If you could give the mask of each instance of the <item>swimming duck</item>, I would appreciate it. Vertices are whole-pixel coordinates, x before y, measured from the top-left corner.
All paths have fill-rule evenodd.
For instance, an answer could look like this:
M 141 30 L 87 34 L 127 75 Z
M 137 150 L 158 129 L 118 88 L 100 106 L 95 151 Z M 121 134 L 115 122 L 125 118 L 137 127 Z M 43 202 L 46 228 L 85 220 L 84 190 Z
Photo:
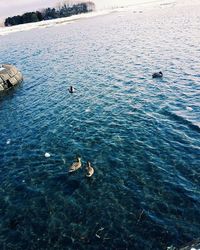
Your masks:
M 161 72 L 157 72 L 152 75 L 152 78 L 162 78 L 163 77 L 163 73 L 160 71 Z
M 75 88 L 72 86 L 70 86 L 69 91 L 69 93 L 74 93 L 75 92 Z
M 91 177 L 94 173 L 94 168 L 92 167 L 90 162 L 88 160 L 86 170 L 87 171 L 86 176 L 87 177 Z
M 81 158 L 79 157 L 77 157 L 77 162 L 74 162 L 70 167 L 68 172 L 70 173 L 75 171 L 79 169 L 80 168 L 81 168 L 82 163 L 81 162 Z

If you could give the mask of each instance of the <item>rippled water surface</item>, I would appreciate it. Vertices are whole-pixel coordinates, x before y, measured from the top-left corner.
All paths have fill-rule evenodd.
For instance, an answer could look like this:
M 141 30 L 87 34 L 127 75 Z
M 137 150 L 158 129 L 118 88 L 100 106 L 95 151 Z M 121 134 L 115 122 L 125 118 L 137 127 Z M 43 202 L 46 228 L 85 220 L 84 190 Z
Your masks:
M 169 245 L 180 246 L 200 236 L 200 80 L 200 31 L 200 7 L 164 7 L 158 9 L 141 12 L 114 13 L 106 16 L 82 20 L 66 25 L 17 33 L 0 38 L 0 62 L 14 64 L 23 72 L 24 80 L 22 85 L 0 97 L 0 249 L 131 249 L 166 249 Z M 82 156 L 83 168 L 72 175 L 68 175 L 68 169 L 77 155 Z M 95 175 L 90 179 L 85 179 L 85 166 L 88 159 L 95 168 Z M 165 73 L 162 80 L 151 79 L 151 73 L 160 69 Z M 67 90 L 71 84 L 77 89 L 72 96 Z M 43 156 L 47 152 L 51 154 L 50 159 Z

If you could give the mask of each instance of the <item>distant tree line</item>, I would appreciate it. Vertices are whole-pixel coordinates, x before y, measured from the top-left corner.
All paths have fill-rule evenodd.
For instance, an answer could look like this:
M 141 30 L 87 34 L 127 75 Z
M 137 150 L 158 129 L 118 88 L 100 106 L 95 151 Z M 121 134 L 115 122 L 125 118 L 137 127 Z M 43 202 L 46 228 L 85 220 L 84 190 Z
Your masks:
M 42 11 L 31 12 L 23 13 L 25 14 L 6 18 L 4 24 L 6 26 L 10 26 L 28 23 L 37 22 L 45 20 L 49 20 L 58 18 L 67 17 L 78 14 L 90 12 L 94 10 L 96 5 L 92 2 L 88 1 L 83 3 L 73 4 L 71 5 L 66 3 L 62 4 L 60 4 L 58 8 L 47 8 Z

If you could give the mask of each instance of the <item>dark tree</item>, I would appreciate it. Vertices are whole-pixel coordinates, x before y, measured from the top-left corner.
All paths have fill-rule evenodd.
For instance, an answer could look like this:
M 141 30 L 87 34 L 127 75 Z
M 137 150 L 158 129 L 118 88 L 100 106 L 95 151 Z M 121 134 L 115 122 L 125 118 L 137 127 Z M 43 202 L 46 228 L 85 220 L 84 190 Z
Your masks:
M 53 8 L 46 8 L 42 13 L 38 11 L 34 12 L 29 12 L 25 13 L 21 16 L 17 16 L 11 17 L 6 18 L 5 23 L 4 21 L 5 26 L 10 26 L 15 25 L 28 23 L 41 21 L 44 20 L 48 20 L 57 18 L 66 17 L 83 13 L 86 13 L 94 10 L 95 9 L 95 5 L 94 3 L 89 1 L 89 2 L 82 3 L 71 5 L 64 4 L 57 9 Z
M 36 16 L 37 14 L 38 21 L 42 21 L 43 19 L 42 13 L 38 11 L 36 11 Z

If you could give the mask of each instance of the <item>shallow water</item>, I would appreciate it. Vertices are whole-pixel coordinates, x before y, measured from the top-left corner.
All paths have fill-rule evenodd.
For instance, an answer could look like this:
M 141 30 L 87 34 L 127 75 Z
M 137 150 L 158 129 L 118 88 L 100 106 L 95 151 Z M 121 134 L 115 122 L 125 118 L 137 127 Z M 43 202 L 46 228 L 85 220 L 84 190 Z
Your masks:
M 200 236 L 200 186 L 199 182 L 200 170 L 200 101 L 199 44 L 200 6 L 186 7 L 166 7 L 141 13 L 116 13 L 101 17 L 92 18 L 63 26 L 17 33 L 0 38 L 0 62 L 14 64 L 23 72 L 24 80 L 22 85 L 0 97 L 0 129 L 1 133 L 0 148 L 0 249 L 165 249 L 170 245 L 179 246 Z M 95 173 L 92 179 L 85 179 L 83 169 L 69 176 L 67 170 L 78 154 L 82 157 L 83 165 L 89 160 L 95 168 Z M 151 79 L 151 73 L 160 69 L 165 73 L 162 80 Z M 77 89 L 72 96 L 67 90 L 71 84 Z M 46 158 L 44 153 L 49 153 L 52 157 Z

